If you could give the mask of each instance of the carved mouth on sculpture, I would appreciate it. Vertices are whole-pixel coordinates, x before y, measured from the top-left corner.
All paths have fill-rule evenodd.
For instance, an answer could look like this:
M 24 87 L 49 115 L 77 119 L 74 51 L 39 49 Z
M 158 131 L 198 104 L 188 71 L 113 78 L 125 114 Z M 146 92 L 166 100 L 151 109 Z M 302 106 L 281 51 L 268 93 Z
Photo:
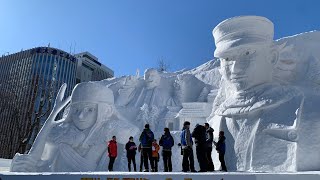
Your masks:
M 230 78 L 230 80 L 235 80 L 244 79 L 248 77 L 247 75 L 231 75 Z
M 247 76 L 243 77 L 231 78 L 230 80 L 231 82 L 235 82 L 246 81 L 247 80 Z

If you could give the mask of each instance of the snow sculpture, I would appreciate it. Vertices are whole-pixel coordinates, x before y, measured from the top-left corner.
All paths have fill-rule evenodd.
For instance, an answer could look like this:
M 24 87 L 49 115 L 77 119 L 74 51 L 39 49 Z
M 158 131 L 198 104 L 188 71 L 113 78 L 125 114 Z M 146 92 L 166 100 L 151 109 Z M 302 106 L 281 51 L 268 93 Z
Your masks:
M 273 70 L 277 62 L 279 55 L 279 47 L 273 42 L 273 23 L 269 20 L 263 17 L 253 16 L 242 16 L 225 20 L 215 27 L 213 31 L 216 47 L 214 55 L 220 59 L 221 63 L 220 71 L 222 76 L 222 81 L 219 94 L 215 100 L 215 115 L 210 122 L 212 126 L 216 129 L 224 130 L 227 137 L 227 147 L 226 158 L 228 169 L 244 171 L 250 170 L 259 171 L 294 171 L 297 169 L 296 154 L 297 143 L 293 142 L 298 137 L 293 133 L 289 133 L 291 140 L 287 141 L 271 136 L 268 130 L 273 129 L 293 129 L 298 117 L 296 113 L 303 103 L 303 95 L 301 91 L 296 88 L 289 85 L 282 85 L 273 79 Z
M 139 94 L 137 86 L 139 84 L 138 81 L 137 77 L 133 76 L 130 76 L 126 77 L 123 85 L 118 91 L 118 98 L 116 98 L 116 103 L 114 103 L 118 106 L 126 106 L 131 104 L 129 103 L 133 103 L 132 100 Z
M 125 144 L 129 136 L 134 136 L 138 134 L 138 128 L 133 125 L 119 116 L 114 107 L 114 101 L 113 92 L 108 88 L 97 83 L 91 82 L 78 84 L 74 89 L 71 96 L 62 101 L 66 87 L 66 83 L 62 86 L 57 96 L 56 102 L 53 110 L 43 126 L 28 154 L 16 154 L 12 162 L 11 171 L 30 172 L 52 171 L 55 172 L 90 171 L 105 170 L 107 160 L 106 145 L 106 141 L 110 139 L 113 135 L 117 136 L 118 143 Z M 70 109 L 65 119 L 55 121 L 56 116 L 70 100 Z

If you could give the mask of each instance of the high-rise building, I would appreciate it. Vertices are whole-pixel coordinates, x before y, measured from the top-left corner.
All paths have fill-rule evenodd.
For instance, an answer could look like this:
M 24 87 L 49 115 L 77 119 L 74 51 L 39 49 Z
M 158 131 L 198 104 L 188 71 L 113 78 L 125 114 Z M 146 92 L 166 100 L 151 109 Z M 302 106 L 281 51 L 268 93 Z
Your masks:
M 98 81 L 104 79 L 110 78 L 114 76 L 114 71 L 99 62 L 97 57 L 88 52 L 82 52 L 84 53 L 75 54 L 75 56 L 78 60 L 77 71 L 76 83 L 84 82 L 93 81 Z
M 68 86 L 64 97 L 69 96 L 76 83 L 77 59 L 73 56 L 59 49 L 47 47 L 39 47 L 23 51 L 13 54 L 0 57 L 0 145 L 0 157 L 5 158 L 12 158 L 16 152 L 24 152 L 29 142 L 33 142 L 35 135 L 39 132 L 41 125 L 48 116 L 54 105 L 56 95 L 60 87 L 63 83 L 67 83 Z

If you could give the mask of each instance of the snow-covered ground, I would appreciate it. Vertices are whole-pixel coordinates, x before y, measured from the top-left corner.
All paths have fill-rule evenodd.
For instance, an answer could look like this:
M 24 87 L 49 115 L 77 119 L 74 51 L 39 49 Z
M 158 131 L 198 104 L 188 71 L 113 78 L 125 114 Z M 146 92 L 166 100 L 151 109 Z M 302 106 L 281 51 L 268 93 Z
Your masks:
M 248 172 L 223 172 L 201 173 L 182 173 L 178 172 L 166 173 L 160 172 L 156 173 L 126 172 L 78 172 L 44 173 L 25 173 L 9 172 L 9 168 L 12 160 L 4 159 L 0 159 L 0 180 L 9 179 L 13 180 L 18 179 L 30 179 L 35 180 L 40 179 L 44 179 L 48 180 L 53 179 L 66 179 L 70 180 L 74 179 L 89 180 L 100 180 L 104 179 L 111 180 L 171 180 L 234 180 L 297 180 L 320 180 L 320 172 L 310 172 L 288 173 L 270 173 Z

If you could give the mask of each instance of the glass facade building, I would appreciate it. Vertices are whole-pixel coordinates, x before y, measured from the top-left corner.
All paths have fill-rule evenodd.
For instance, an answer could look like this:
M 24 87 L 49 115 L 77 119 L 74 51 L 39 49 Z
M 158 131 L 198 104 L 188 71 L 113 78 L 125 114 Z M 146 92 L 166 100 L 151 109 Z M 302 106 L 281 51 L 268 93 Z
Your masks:
M 88 52 L 81 52 L 83 53 L 75 54 L 75 56 L 78 60 L 76 80 L 77 83 L 84 82 L 93 81 L 97 81 L 105 79 L 114 77 L 114 71 L 109 68 L 101 63 L 99 61 L 97 57 Z
M 0 57 L 0 145 L 0 158 L 12 158 L 16 152 L 23 152 L 28 149 L 29 142 L 33 142 L 33 140 L 53 108 L 56 96 L 59 89 L 63 83 L 67 83 L 66 97 L 70 95 L 76 83 L 77 63 L 77 59 L 73 56 L 59 49 L 47 47 L 39 47 L 23 51 L 13 54 Z

